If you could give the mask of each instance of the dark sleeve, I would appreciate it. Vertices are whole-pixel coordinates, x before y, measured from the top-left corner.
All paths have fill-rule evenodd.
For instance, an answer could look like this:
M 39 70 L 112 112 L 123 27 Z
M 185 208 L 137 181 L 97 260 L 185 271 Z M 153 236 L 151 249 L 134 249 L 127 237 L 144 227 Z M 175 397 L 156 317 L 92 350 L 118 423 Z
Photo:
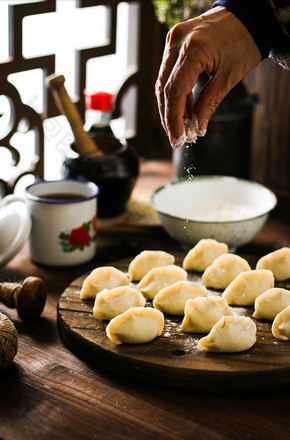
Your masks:
M 290 22 L 290 0 L 218 0 L 213 3 L 213 7 L 220 5 L 225 7 L 239 18 L 252 36 L 260 51 L 263 59 L 271 56 L 276 61 L 284 67 L 290 69 L 290 33 L 288 33 Z

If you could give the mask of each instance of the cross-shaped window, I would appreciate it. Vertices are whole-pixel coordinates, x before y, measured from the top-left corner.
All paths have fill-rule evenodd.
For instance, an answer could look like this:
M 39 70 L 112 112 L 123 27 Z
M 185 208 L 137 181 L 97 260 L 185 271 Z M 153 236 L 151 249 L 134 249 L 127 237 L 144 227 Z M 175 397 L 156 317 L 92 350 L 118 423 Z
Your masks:
M 129 17 L 133 9 L 137 18 L 138 12 L 134 3 L 118 2 L 116 20 L 115 24 L 112 6 L 104 5 L 79 8 L 79 0 L 56 0 L 55 12 L 36 13 L 32 5 L 30 14 L 24 17 L 22 21 L 22 46 L 15 51 L 29 61 L 55 54 L 55 73 L 64 74 L 66 81 L 66 87 L 73 100 L 77 100 L 82 92 L 81 88 L 77 86 L 77 54 L 92 50 L 85 64 L 85 70 L 86 74 L 85 83 L 87 89 L 93 91 L 102 89 L 111 92 L 117 92 L 123 82 L 128 70 L 137 65 L 136 44 L 138 28 L 137 19 L 132 27 L 131 21 L 129 26 Z M 38 113 L 44 112 L 43 78 L 44 72 L 40 67 L 11 74 L 7 77 L 19 92 L 23 103 L 29 105 Z M 9 54 L 8 23 L 8 5 L 41 4 L 35 0 L 0 0 L 0 36 L 2 43 L 0 49 L 0 62 L 9 62 Z M 64 137 L 66 142 L 71 138 L 68 128 L 64 121 L 65 130 L 60 129 L 61 120 L 57 120 L 53 124 L 48 119 L 44 123 L 47 142 L 61 142 Z M 129 118 L 134 106 L 126 106 L 129 117 L 126 118 L 126 125 L 122 124 L 118 126 L 129 130 L 134 124 L 134 117 Z M 42 3 L 52 6 L 55 0 L 50 0 Z M 48 158 L 53 156 L 50 144 Z M 16 144 L 18 136 L 13 136 Z M 55 157 L 51 160 L 55 165 Z M 62 136 L 61 140 L 55 137 Z

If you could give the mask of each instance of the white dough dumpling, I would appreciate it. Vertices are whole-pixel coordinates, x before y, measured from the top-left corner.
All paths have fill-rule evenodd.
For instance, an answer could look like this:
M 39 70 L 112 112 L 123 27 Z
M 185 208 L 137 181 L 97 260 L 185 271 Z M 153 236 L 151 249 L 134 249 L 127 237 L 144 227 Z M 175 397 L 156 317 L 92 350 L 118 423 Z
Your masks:
M 160 267 L 169 265 L 174 264 L 175 260 L 174 256 L 164 251 L 156 250 L 144 250 L 133 259 L 130 263 L 128 268 L 129 280 L 132 281 L 140 281 L 152 268 L 156 267 Z
M 233 315 L 232 311 L 225 300 L 220 297 L 209 296 L 205 298 L 201 298 L 189 299 L 186 304 L 185 309 L 185 315 L 182 323 L 180 327 L 184 332 L 189 333 L 205 333 L 209 332 L 212 328 L 223 316 L 228 315 Z
M 159 310 L 165 313 L 175 315 L 183 315 L 186 302 L 189 299 L 203 296 L 207 296 L 207 291 L 205 287 L 200 285 L 195 284 L 188 281 L 180 281 L 175 283 L 160 290 L 155 297 L 153 301 L 153 306 Z
M 141 280 L 136 287 L 147 299 L 154 299 L 154 298 L 160 290 L 179 281 L 184 281 L 187 277 L 187 272 L 179 266 L 173 265 L 158 267 L 150 270 Z
M 95 317 L 101 320 L 110 320 L 118 315 L 123 313 L 127 310 L 132 307 L 144 307 L 146 303 L 146 300 L 142 294 L 137 290 L 128 286 L 122 286 L 109 290 L 105 289 L 97 294 L 94 305 L 93 309 L 93 313 Z
M 227 352 L 231 353 L 244 351 L 252 347 L 256 341 L 256 325 L 249 317 L 239 316 L 223 316 L 213 327 L 208 335 L 199 340 L 198 347 L 201 351 L 214 352 Z
M 116 287 L 124 286 L 129 285 L 129 281 L 125 274 L 121 271 L 111 266 L 104 266 L 95 269 L 87 276 L 83 283 L 80 294 L 80 299 L 95 299 L 97 293 L 105 289 L 112 289 Z
M 286 289 L 282 288 L 272 288 L 263 293 L 256 298 L 255 303 L 255 310 L 252 316 L 257 319 L 261 319 L 274 320 L 275 316 L 279 313 L 284 309 L 290 305 L 290 291 Z
M 256 266 L 256 269 L 268 269 L 272 271 L 274 275 L 275 281 L 282 281 L 286 280 L 290 278 L 290 247 L 284 247 L 268 254 L 259 259 Z
M 290 340 L 290 306 L 288 306 L 279 313 L 276 316 L 272 324 L 272 333 L 274 337 L 278 339 L 283 341 Z
M 162 334 L 164 323 L 164 315 L 159 310 L 147 307 L 132 307 L 124 313 L 113 318 L 107 326 L 106 331 L 107 336 L 117 345 L 124 343 L 133 344 L 140 344 L 152 341 L 154 339 Z
M 261 294 L 269 289 L 274 287 L 274 278 L 273 274 L 270 270 L 264 269 L 259 270 L 252 270 L 240 273 L 229 285 L 223 293 L 222 296 L 227 302 L 228 304 L 244 306 L 249 306 L 254 304 L 256 298 Z
M 211 265 L 216 258 L 223 254 L 228 253 L 228 245 L 224 243 L 209 238 L 207 239 L 202 239 L 188 252 L 183 261 L 183 268 L 186 270 L 201 272 L 204 272 L 207 267 Z
M 222 255 L 216 259 L 214 261 L 204 272 L 202 278 L 202 284 L 206 287 L 210 287 L 216 289 L 224 289 L 242 272 L 251 270 L 249 263 L 243 258 L 235 254 L 228 253 Z

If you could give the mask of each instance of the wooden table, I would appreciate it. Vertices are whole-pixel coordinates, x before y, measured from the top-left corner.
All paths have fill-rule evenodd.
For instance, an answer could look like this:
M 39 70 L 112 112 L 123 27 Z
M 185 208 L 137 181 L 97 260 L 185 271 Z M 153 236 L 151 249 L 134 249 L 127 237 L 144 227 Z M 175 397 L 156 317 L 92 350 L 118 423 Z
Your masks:
M 290 408 L 289 389 L 256 394 L 208 394 L 162 388 L 128 380 L 88 364 L 74 355 L 64 344 L 59 336 L 56 320 L 58 299 L 67 286 L 76 278 L 95 267 L 121 258 L 133 256 L 142 250 L 146 241 L 146 248 L 180 251 L 180 246 L 168 237 L 159 226 L 148 230 L 117 233 L 109 231 L 99 233 L 98 254 L 94 260 L 88 264 L 72 268 L 50 268 L 33 264 L 28 257 L 26 247 L 8 264 L 0 270 L 0 280 L 19 281 L 30 275 L 39 276 L 46 282 L 48 290 L 47 302 L 40 320 L 28 326 L 18 318 L 16 311 L 0 304 L 0 311 L 5 313 L 15 324 L 19 339 L 18 352 L 12 365 L 0 373 L 0 440 L 99 439 L 103 440 L 120 439 L 213 439 L 217 440 L 252 439 L 287 439 L 290 434 L 289 412 Z M 259 235 L 244 250 L 253 254 L 261 255 L 284 246 L 290 246 L 290 223 L 271 217 Z M 171 166 L 167 163 L 143 163 L 141 169 L 141 177 L 138 183 L 139 188 L 153 188 L 171 179 Z

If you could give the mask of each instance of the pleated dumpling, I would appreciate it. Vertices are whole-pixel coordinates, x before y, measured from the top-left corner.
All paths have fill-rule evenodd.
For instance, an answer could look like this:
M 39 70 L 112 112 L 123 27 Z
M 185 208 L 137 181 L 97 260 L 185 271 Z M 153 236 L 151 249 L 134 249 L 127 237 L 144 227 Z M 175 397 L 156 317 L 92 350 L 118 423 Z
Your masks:
M 180 327 L 184 332 L 189 333 L 205 333 L 209 332 L 212 328 L 223 316 L 228 315 L 232 315 L 233 313 L 225 300 L 220 297 L 216 296 L 203 297 L 193 299 L 189 299 L 186 303 L 185 310 L 185 315 L 182 323 Z
M 276 316 L 272 324 L 272 333 L 274 336 L 276 338 L 283 341 L 290 340 L 290 306 L 288 306 L 279 313 Z
M 274 287 L 274 278 L 273 274 L 270 270 L 264 269 L 259 270 L 252 270 L 240 273 L 229 285 L 222 294 L 222 298 L 224 298 L 228 303 L 228 304 L 244 306 L 249 306 L 254 304 L 256 298 L 262 293 Z
M 223 316 L 213 327 L 208 335 L 200 339 L 198 343 L 198 348 L 203 351 L 212 352 L 239 352 L 244 351 L 252 347 L 256 341 L 256 325 L 249 317 L 239 316 Z
M 156 267 L 160 267 L 169 265 L 174 264 L 175 260 L 174 256 L 164 251 L 156 250 L 144 250 L 133 259 L 130 263 L 128 268 L 129 280 L 134 281 L 140 281 L 152 268 Z
M 211 265 L 216 258 L 223 254 L 228 253 L 228 245 L 224 243 L 209 238 L 207 239 L 202 239 L 188 252 L 183 261 L 183 268 L 186 270 L 201 272 L 204 272 L 207 267 Z
M 127 310 L 132 307 L 144 307 L 146 303 L 144 296 L 137 290 L 128 286 L 122 286 L 110 290 L 106 289 L 100 292 L 96 296 L 95 301 L 93 309 L 93 313 L 95 317 L 101 320 L 111 320 L 116 316 L 123 313 Z
M 129 285 L 129 281 L 125 274 L 121 271 L 114 267 L 110 266 L 104 266 L 95 269 L 87 276 L 83 283 L 80 293 L 80 299 L 95 299 L 97 293 L 105 289 L 112 289 L 116 287 Z
M 290 291 L 286 289 L 282 288 L 272 288 L 258 296 L 255 302 L 254 306 L 255 310 L 252 316 L 257 319 L 261 319 L 274 320 L 275 316 L 279 313 L 284 309 L 290 305 Z
M 170 265 L 168 266 L 158 267 L 150 270 L 142 279 L 137 285 L 136 288 L 148 299 L 154 299 L 154 298 L 160 290 L 179 281 L 184 281 L 187 277 L 187 272 L 183 269 L 175 265 Z
M 202 284 L 206 287 L 210 287 L 216 289 L 224 289 L 242 272 L 251 270 L 249 263 L 243 258 L 235 254 L 228 253 L 222 255 L 216 259 L 214 261 L 204 272 L 202 278 Z
M 207 296 L 207 291 L 205 287 L 197 284 L 192 283 L 188 281 L 179 281 L 160 290 L 155 297 L 153 301 L 153 306 L 159 310 L 165 313 L 173 315 L 183 315 L 186 302 L 189 299 L 203 296 Z
M 133 344 L 139 344 L 149 342 L 162 334 L 164 323 L 164 316 L 159 310 L 147 307 L 132 307 L 124 313 L 113 318 L 107 326 L 106 331 L 107 336 L 117 345 L 124 343 Z
M 256 266 L 256 269 L 268 269 L 272 271 L 274 275 L 275 281 L 282 281 L 286 280 L 290 278 L 290 247 L 284 247 L 268 254 L 259 259 Z

